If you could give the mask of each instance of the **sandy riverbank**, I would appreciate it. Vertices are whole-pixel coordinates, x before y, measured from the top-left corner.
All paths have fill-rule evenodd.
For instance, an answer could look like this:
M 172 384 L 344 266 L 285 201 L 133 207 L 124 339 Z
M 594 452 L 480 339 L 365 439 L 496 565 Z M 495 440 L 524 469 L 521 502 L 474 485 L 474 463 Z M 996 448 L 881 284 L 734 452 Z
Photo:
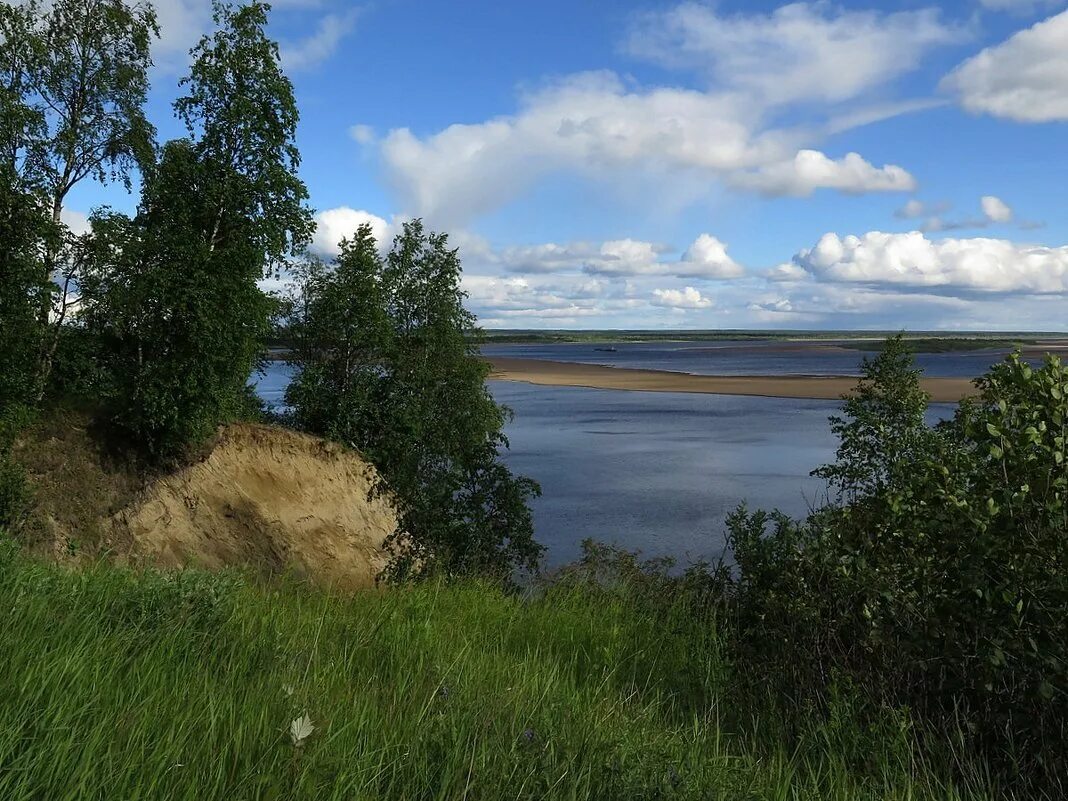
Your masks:
M 722 376 L 696 375 L 660 370 L 622 368 L 544 360 L 504 357 L 488 358 L 492 368 L 491 378 L 543 385 L 641 391 L 698 393 L 810 399 L 837 399 L 855 387 L 857 378 L 845 376 Z M 956 402 L 975 391 L 971 380 L 960 378 L 925 378 L 922 383 L 934 402 Z

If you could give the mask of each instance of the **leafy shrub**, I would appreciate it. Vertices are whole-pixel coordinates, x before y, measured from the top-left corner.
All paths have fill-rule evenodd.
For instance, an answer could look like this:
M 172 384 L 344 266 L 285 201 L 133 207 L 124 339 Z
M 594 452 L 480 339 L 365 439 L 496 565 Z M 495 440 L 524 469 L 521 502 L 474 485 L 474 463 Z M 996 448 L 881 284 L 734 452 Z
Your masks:
M 56 350 L 48 383 L 47 394 L 52 401 L 95 404 L 112 392 L 108 372 L 102 369 L 99 338 L 86 327 L 74 324 L 61 326 L 57 332 Z
M 10 406 L 0 411 L 0 529 L 7 528 L 15 531 L 20 525 L 32 499 L 32 489 L 24 469 L 12 456 L 15 438 L 28 421 L 30 413 L 24 406 Z
M 928 719 L 958 720 L 972 743 L 981 747 L 1021 786 L 1059 787 L 1068 749 L 1068 470 L 1064 459 L 1068 393 L 1068 371 L 1052 356 L 1037 370 L 1014 355 L 979 380 L 977 398 L 963 402 L 952 419 L 930 429 L 924 423 L 917 374 L 897 346 L 866 366 L 862 388 L 846 405 L 847 420 L 833 421 L 842 441 L 835 464 L 817 471 L 843 491 L 839 500 L 798 523 L 778 514 L 740 509 L 729 519 L 729 541 L 736 563 L 736 577 L 727 591 L 738 627 L 738 649 L 794 699 L 820 694 L 842 674 L 895 703 L 907 703 Z
M 6 454 L 0 453 L 0 526 L 10 527 L 14 530 L 18 526 L 32 497 L 32 492 L 24 470 L 21 466 Z

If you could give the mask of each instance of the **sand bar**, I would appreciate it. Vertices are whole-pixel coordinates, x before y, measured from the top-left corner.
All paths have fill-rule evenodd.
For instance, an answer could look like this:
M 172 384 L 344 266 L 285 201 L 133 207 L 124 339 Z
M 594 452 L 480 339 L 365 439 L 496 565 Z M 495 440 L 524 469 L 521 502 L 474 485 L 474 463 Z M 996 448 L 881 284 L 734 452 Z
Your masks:
M 525 358 L 490 357 L 491 378 L 543 385 L 641 391 L 715 394 L 810 399 L 837 399 L 854 389 L 858 378 L 847 376 L 775 376 L 747 375 L 741 376 L 697 375 L 663 370 L 635 369 Z M 964 378 L 925 378 L 920 382 L 935 402 L 956 402 L 975 391 L 971 380 Z

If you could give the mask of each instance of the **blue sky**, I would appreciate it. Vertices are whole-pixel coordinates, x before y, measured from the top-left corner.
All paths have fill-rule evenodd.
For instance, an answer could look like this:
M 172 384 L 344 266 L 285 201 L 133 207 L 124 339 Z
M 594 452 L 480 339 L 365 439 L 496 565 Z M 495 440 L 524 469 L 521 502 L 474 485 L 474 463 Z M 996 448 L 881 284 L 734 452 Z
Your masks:
M 302 173 L 321 221 L 315 247 L 326 255 L 363 220 L 387 240 L 406 217 L 421 216 L 460 247 L 471 306 L 488 328 L 862 328 L 1060 330 L 1068 329 L 1068 223 L 1062 209 L 1068 178 L 1068 12 L 1063 1 L 965 0 L 952 3 L 633 2 L 620 0 L 418 2 L 414 0 L 280 0 L 272 12 L 271 32 L 280 42 L 301 110 Z M 164 137 L 180 134 L 169 109 L 191 45 L 210 25 L 209 0 L 159 0 L 161 24 L 150 113 Z M 135 202 L 116 187 L 86 186 L 70 203 L 82 213 L 102 202 L 129 209 Z

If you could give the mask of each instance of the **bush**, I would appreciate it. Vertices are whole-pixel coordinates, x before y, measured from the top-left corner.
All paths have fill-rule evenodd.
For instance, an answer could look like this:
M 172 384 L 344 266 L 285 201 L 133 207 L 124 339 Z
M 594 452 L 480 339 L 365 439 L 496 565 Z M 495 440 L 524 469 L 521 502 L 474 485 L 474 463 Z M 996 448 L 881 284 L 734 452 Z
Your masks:
M 31 489 L 23 468 L 6 454 L 0 454 L 0 526 L 7 527 L 13 530 L 17 529 L 23 518 L 32 497 Z
M 1013 355 L 978 381 L 979 397 L 962 403 L 953 419 L 931 429 L 922 424 L 923 409 L 915 405 L 918 377 L 897 349 L 890 349 L 866 367 L 864 385 L 846 407 L 849 420 L 835 423 L 842 440 L 838 463 L 818 472 L 845 487 L 844 498 L 798 523 L 778 514 L 740 509 L 729 519 L 729 541 L 738 569 L 728 591 L 743 657 L 759 664 L 762 683 L 769 674 L 794 699 L 821 695 L 837 676 L 848 676 L 892 703 L 910 705 L 928 720 L 959 721 L 971 743 L 983 749 L 1019 787 L 1060 788 L 1068 751 L 1068 470 L 1064 458 L 1068 395 L 1068 371 L 1052 356 L 1037 370 Z M 895 419 L 888 409 L 913 410 Z
M 102 370 L 101 343 L 98 337 L 84 326 L 74 325 L 64 325 L 57 332 L 56 350 L 47 388 L 48 399 L 52 401 L 94 405 L 112 393 L 112 386 L 107 371 Z
M 29 412 L 25 407 L 12 406 L 0 411 L 0 529 L 18 530 L 29 507 L 32 496 L 32 490 L 24 469 L 19 463 L 15 461 L 12 454 L 15 438 L 28 422 Z

